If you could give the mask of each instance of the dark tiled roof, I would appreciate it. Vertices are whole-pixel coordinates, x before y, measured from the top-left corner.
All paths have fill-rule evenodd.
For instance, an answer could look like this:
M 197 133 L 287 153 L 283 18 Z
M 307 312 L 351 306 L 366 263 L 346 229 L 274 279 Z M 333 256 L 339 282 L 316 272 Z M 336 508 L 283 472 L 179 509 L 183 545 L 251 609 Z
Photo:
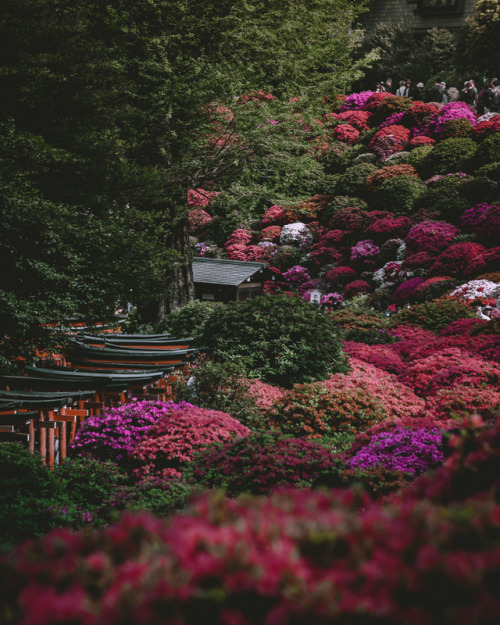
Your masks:
M 194 279 L 194 283 L 215 284 L 237 287 L 258 272 L 266 267 L 266 263 L 256 262 L 237 261 L 221 259 L 199 258 L 194 258 L 192 263 Z

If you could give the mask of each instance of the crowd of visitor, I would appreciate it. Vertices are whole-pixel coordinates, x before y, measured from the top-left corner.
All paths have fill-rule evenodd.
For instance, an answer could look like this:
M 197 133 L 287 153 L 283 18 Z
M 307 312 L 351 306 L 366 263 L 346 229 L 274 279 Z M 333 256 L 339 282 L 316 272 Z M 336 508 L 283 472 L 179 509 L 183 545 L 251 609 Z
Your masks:
M 414 86 L 411 79 L 400 80 L 397 88 L 393 84 L 392 79 L 388 78 L 376 84 L 375 91 L 379 92 L 383 91 L 421 101 L 442 103 L 446 104 L 450 102 L 463 101 L 475 108 L 479 115 L 489 112 L 500 112 L 500 93 L 499 78 L 494 78 L 487 82 L 478 90 L 473 79 L 465 80 L 462 89 L 454 85 L 447 86 L 446 82 L 437 79 L 431 88 L 426 90 L 423 82 L 419 82 Z

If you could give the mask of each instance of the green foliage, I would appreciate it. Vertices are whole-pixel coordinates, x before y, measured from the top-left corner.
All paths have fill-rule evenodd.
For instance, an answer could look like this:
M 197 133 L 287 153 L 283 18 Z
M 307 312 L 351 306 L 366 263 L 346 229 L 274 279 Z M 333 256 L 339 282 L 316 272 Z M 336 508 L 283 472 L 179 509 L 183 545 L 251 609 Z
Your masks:
M 407 215 L 411 214 L 416 204 L 426 193 L 427 189 L 424 183 L 418 178 L 412 176 L 402 175 L 385 180 L 375 194 L 376 205 L 382 210 L 387 210 L 393 212 L 397 215 Z
M 500 2 L 496 0 L 479 0 L 475 5 L 474 14 L 465 21 L 460 33 L 460 43 L 461 61 L 464 67 L 473 72 L 484 73 L 491 78 L 497 75 L 500 64 L 500 52 L 498 48 L 498 41 L 500 37 Z
M 244 366 L 247 377 L 256 377 L 261 380 L 286 386 L 302 381 L 324 379 L 330 372 L 346 370 L 346 366 L 339 341 L 328 319 L 319 312 L 316 307 L 299 298 L 285 295 L 255 297 L 242 303 L 229 303 L 207 322 L 202 340 L 208 347 L 215 360 L 239 362 Z
M 217 314 L 219 310 L 224 306 L 220 303 L 194 300 L 172 312 L 159 323 L 154 329 L 157 333 L 169 332 L 175 337 L 193 337 L 195 346 L 203 346 L 201 337 L 203 336 L 205 325 L 212 316 Z
M 424 178 L 428 178 L 434 175 L 439 174 L 444 175 L 451 172 L 461 172 L 466 171 L 467 164 L 472 160 L 478 147 L 476 143 L 470 138 L 449 138 L 438 143 L 421 162 L 420 167 Z
M 363 198 L 366 194 L 366 179 L 377 170 L 377 166 L 370 163 L 361 163 L 349 167 L 339 178 L 336 189 L 336 195 L 348 195 L 357 196 Z
M 474 171 L 482 167 L 490 165 L 498 164 L 500 151 L 500 133 L 496 132 L 487 137 L 480 145 L 480 146 L 471 157 L 471 166 Z
M 416 168 L 420 175 L 420 166 L 425 163 L 425 159 L 433 149 L 433 146 L 422 146 L 412 149 L 407 162 L 411 165 Z
M 189 384 L 182 380 L 176 391 L 177 401 L 184 400 L 202 408 L 211 409 L 226 412 L 253 431 L 264 429 L 266 423 L 261 411 L 256 407 L 254 402 L 247 392 L 248 386 L 243 379 L 245 372 L 244 366 L 238 362 L 218 362 L 208 359 L 203 359 L 189 370 Z
M 32 537 L 41 535 L 49 530 L 53 521 L 53 514 L 49 508 L 58 490 L 57 484 L 53 477 L 52 472 L 42 463 L 40 455 L 30 453 L 26 447 L 18 443 L 12 443 L 2 442 L 0 446 L 0 474 L 2 478 L 2 487 L 0 491 L 0 550 L 14 543 Z
M 391 325 L 418 325 L 425 329 L 438 333 L 445 327 L 454 321 L 464 318 L 471 318 L 475 316 L 467 305 L 456 301 L 440 300 L 434 300 L 417 304 L 411 307 L 402 310 L 390 320 Z
M 330 319 L 336 329 L 344 340 L 363 342 L 369 344 L 382 344 L 394 342 L 394 338 L 388 334 L 388 323 L 386 318 L 382 316 L 380 312 L 372 310 L 365 306 L 355 309 L 346 308 L 329 314 Z

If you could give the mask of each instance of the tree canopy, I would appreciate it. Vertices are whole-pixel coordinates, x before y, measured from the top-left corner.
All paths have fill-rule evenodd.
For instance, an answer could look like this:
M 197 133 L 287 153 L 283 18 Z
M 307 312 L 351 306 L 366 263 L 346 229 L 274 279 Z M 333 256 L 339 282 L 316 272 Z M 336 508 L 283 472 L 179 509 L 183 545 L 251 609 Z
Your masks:
M 3 300 L 8 303 L 3 325 L 12 335 L 25 333 L 26 327 L 20 320 L 20 309 L 31 311 L 26 322 L 31 327 L 41 321 L 34 309 L 45 309 L 44 321 L 54 321 L 69 313 L 91 319 L 111 317 L 119 299 L 155 309 L 161 299 L 160 315 L 185 303 L 193 297 L 187 230 L 187 189 L 227 179 L 236 155 L 222 167 L 219 156 L 204 147 L 211 120 L 201 112 L 212 101 L 231 103 L 241 94 L 252 89 L 270 89 L 285 101 L 292 95 L 309 101 L 344 90 L 359 76 L 366 59 L 352 63 L 352 52 L 360 43 L 354 24 L 365 4 L 343 0 L 217 0 L 122 0 L 116 4 L 98 0 L 4 0 L 0 17 L 0 151 L 1 209 L 9 226 L 3 241 L 3 260 L 10 269 L 0 284 Z M 11 243 L 23 231 L 23 245 Z

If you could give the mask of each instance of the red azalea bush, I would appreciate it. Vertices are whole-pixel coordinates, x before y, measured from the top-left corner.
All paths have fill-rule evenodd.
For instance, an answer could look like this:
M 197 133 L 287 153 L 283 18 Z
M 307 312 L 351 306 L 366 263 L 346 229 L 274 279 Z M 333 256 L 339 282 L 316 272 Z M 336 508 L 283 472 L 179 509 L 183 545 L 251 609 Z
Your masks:
M 423 397 L 434 394 L 441 388 L 466 384 L 471 388 L 482 388 L 489 386 L 496 389 L 500 383 L 500 367 L 495 363 L 491 363 L 485 360 L 478 355 L 474 355 L 463 350 L 452 347 L 436 351 L 428 357 L 411 362 L 408 370 L 399 377 L 400 381 L 411 388 L 419 395 Z
M 411 149 L 424 146 L 432 146 L 436 144 L 436 140 L 430 137 L 423 135 L 419 136 L 415 136 L 409 141 L 408 145 Z
M 482 121 L 477 124 L 474 128 L 472 132 L 471 137 L 476 141 L 480 142 L 489 136 L 495 133 L 500 131 L 500 116 L 498 115 L 490 119 Z
M 192 189 L 188 191 L 187 200 L 188 206 L 194 206 L 201 207 L 209 205 L 219 194 L 219 192 L 209 191 L 202 189 L 198 189 L 196 190 Z
M 418 178 L 418 175 L 416 171 L 411 165 L 402 164 L 400 165 L 393 165 L 376 170 L 373 174 L 368 177 L 366 182 L 367 188 L 371 191 L 375 191 L 380 188 L 383 183 L 384 182 L 394 177 L 403 175 Z
M 439 107 L 434 103 L 425 103 L 420 101 L 416 101 L 405 111 L 402 120 L 403 125 L 410 129 L 415 128 L 419 128 L 435 115 Z
M 424 251 L 415 253 L 408 256 L 403 260 L 402 267 L 407 270 L 422 269 L 429 269 L 435 261 L 436 257 Z
M 260 239 L 266 241 L 272 241 L 279 240 L 280 235 L 282 230 L 281 226 L 273 225 L 275 226 L 268 226 L 262 229 L 259 236 Z
M 135 472 L 136 476 L 143 478 L 148 475 L 154 474 L 174 476 L 179 475 L 183 467 L 194 458 L 195 453 L 210 443 L 226 441 L 236 437 L 244 437 L 251 431 L 225 412 L 194 407 L 182 410 L 172 410 L 169 414 L 159 418 L 134 449 L 132 455 L 135 461 L 139 465 Z
M 274 404 L 283 397 L 284 391 L 279 387 L 264 383 L 257 379 L 244 379 L 243 382 L 246 388 L 245 393 L 251 399 L 253 404 L 263 413 L 271 410 Z
M 270 225 L 283 225 L 289 222 L 289 221 L 282 206 L 274 205 L 267 209 L 261 221 L 261 226 L 264 227 Z
M 341 267 L 336 267 L 328 271 L 325 275 L 325 281 L 333 287 L 341 287 L 353 281 L 353 279 L 357 277 L 356 271 L 350 267 L 346 266 L 339 266 Z
M 365 212 L 364 210 L 358 207 L 342 207 L 335 211 L 331 218 L 329 225 L 329 229 L 337 229 L 350 234 L 362 232 L 366 221 Z
M 355 111 L 346 111 L 338 113 L 336 117 L 339 121 L 346 122 L 355 128 L 360 131 L 364 131 L 369 129 L 369 121 L 372 115 L 367 111 L 357 110 Z
M 440 336 L 448 336 L 469 334 L 470 330 L 474 327 L 488 323 L 487 321 L 476 317 L 474 318 L 469 318 L 459 319 L 452 322 L 447 326 L 440 331 Z
M 428 341 L 432 341 L 436 336 L 434 332 L 425 329 L 418 325 L 404 324 L 399 324 L 392 327 L 389 331 L 390 334 L 398 338 L 402 341 L 413 341 L 417 340 L 423 342 Z
M 334 456 L 324 445 L 308 440 L 284 437 L 270 432 L 264 432 L 224 443 L 209 446 L 199 453 L 190 464 L 186 479 L 206 488 L 224 488 L 231 497 L 247 492 L 255 495 L 268 494 L 277 489 L 286 486 L 309 486 L 320 473 L 334 470 L 336 464 Z
M 449 246 L 457 234 L 457 230 L 452 224 L 429 220 L 418 223 L 411 228 L 405 239 L 407 256 L 425 251 L 431 255 L 436 255 Z
M 234 243 L 236 244 L 226 243 L 225 246 L 226 254 L 229 259 L 243 261 L 258 261 L 262 259 L 265 253 L 264 248 L 254 245 L 249 245 Z
M 344 255 L 338 250 L 331 246 L 330 242 L 326 245 L 319 243 L 313 245 L 309 254 L 309 263 L 312 268 L 318 269 L 327 264 L 334 264 L 338 265 L 345 262 Z
M 39 542 L 26 544 L 1 564 L 4 589 L 0 603 L 0 613 L 6 623 L 94 625 L 98 623 L 156 625 L 173 614 L 178 625 L 199 623 L 232 625 L 356 623 L 383 622 L 403 625 L 490 625 L 500 619 L 497 585 L 500 547 L 500 507 L 493 497 L 477 496 L 489 489 L 496 492 L 500 465 L 498 431 L 487 431 L 472 448 L 465 443 L 437 472 L 437 479 L 421 475 L 403 493 L 375 502 L 357 489 L 326 491 L 290 490 L 263 497 L 229 499 L 212 492 L 194 501 L 189 513 L 176 515 L 165 521 L 144 515 L 126 515 L 118 523 L 98 532 L 71 533 L 57 529 Z M 450 510 L 442 501 L 458 501 Z M 466 496 L 475 498 L 460 504 Z
M 458 277 L 463 275 L 465 270 L 469 267 L 472 262 L 485 251 L 484 246 L 477 243 L 467 242 L 452 245 L 438 255 L 436 260 L 429 270 L 429 276 L 441 276 L 445 275 Z
M 464 275 L 469 278 L 475 277 L 487 272 L 496 272 L 500 266 L 500 247 L 495 247 L 487 250 L 475 257 L 464 271 Z
M 359 138 L 360 132 L 359 130 L 350 124 L 339 124 L 332 132 L 332 137 L 340 141 L 351 144 L 355 144 Z
M 354 280 L 346 285 L 344 289 L 344 299 L 350 299 L 359 295 L 372 292 L 373 288 L 370 284 L 363 280 Z
M 210 215 L 202 208 L 198 207 L 191 210 L 188 214 L 189 230 L 190 234 L 197 234 L 203 232 L 203 229 L 210 223 L 212 219 Z
M 469 119 L 461 118 L 454 118 L 446 121 L 438 130 L 440 140 L 442 140 L 453 137 L 471 137 L 474 127 Z
M 435 276 L 427 279 L 416 288 L 414 295 L 417 302 L 421 303 L 438 298 L 456 288 L 460 282 L 459 280 L 448 276 Z
M 402 125 L 390 125 L 383 127 L 377 131 L 370 141 L 367 147 L 367 151 L 377 153 L 377 148 L 382 138 L 391 137 L 395 140 L 396 144 L 401 146 L 401 148 L 394 151 L 400 151 L 408 143 L 410 136 L 410 131 Z
M 382 242 L 388 239 L 397 238 L 404 238 L 408 233 L 412 225 L 410 219 L 404 216 L 398 217 L 386 217 L 379 219 L 371 223 L 366 230 L 366 235 L 378 243 Z
M 460 415 L 463 417 L 471 413 L 475 413 L 480 415 L 486 419 L 490 419 L 500 410 L 500 392 L 491 387 L 485 388 L 474 388 L 472 393 L 468 383 L 454 385 L 450 388 L 441 388 L 433 395 L 428 397 L 426 401 L 428 409 L 439 418 L 447 418 L 451 415 L 456 417 Z
M 406 371 L 407 366 L 400 357 L 390 346 L 384 345 L 369 345 L 362 343 L 351 341 L 344 341 L 344 350 L 348 355 L 373 365 L 378 368 L 393 374 L 398 375 Z

